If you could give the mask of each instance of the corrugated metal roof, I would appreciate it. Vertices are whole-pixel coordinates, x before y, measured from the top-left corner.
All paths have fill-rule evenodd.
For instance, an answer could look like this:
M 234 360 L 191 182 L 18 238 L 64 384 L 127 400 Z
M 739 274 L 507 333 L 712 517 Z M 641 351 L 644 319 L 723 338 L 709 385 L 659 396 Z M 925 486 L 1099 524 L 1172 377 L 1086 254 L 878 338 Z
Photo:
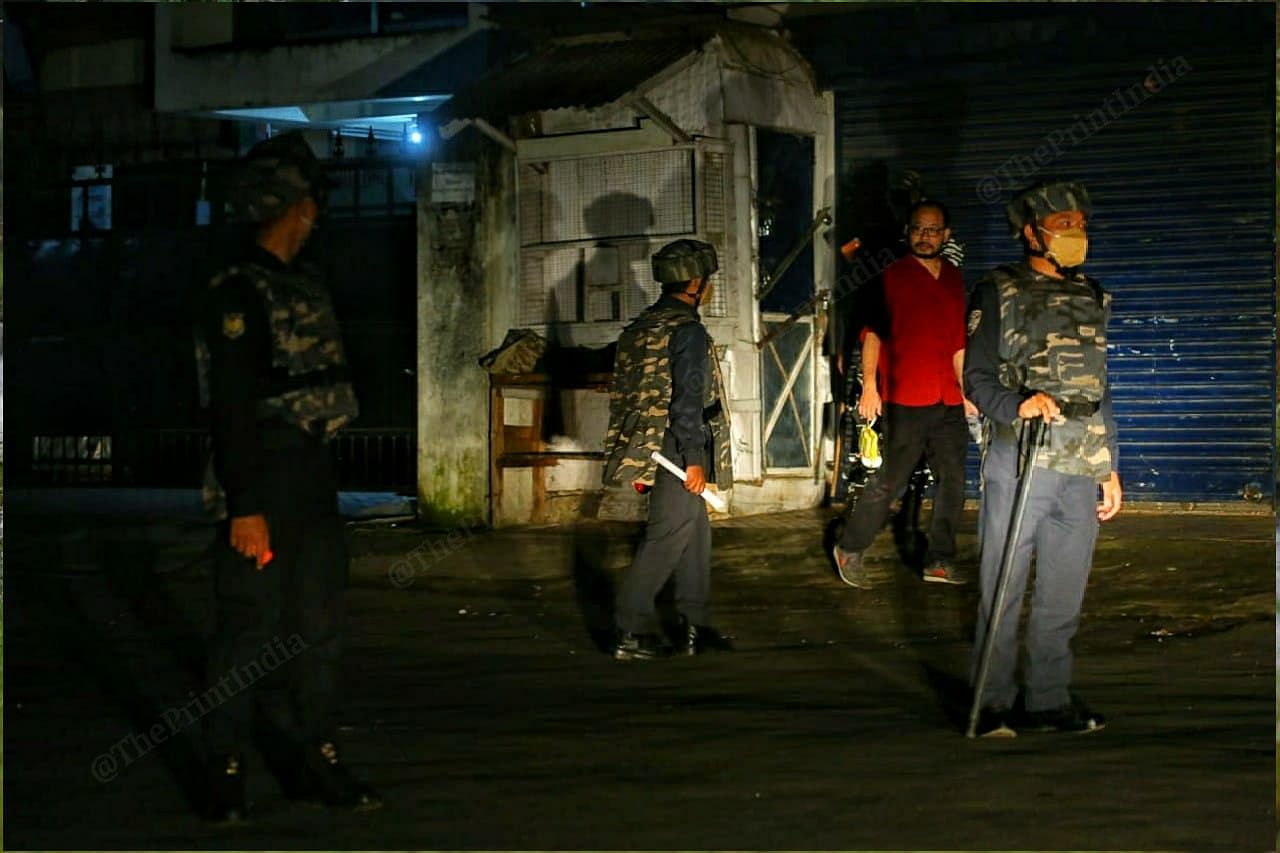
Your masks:
M 533 111 L 573 107 L 591 108 L 610 103 L 677 60 L 702 46 L 704 38 L 685 35 L 646 40 L 621 40 L 552 46 L 485 77 L 460 92 L 435 113 L 443 118 L 468 118 L 481 117 L 492 120 Z

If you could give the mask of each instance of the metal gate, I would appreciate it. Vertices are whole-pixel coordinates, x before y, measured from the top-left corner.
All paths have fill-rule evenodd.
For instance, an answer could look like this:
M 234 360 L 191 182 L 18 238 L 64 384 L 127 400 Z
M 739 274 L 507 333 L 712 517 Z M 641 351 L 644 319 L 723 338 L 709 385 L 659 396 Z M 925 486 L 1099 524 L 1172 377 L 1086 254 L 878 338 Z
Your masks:
M 144 487 L 199 487 L 207 438 L 196 390 L 191 328 L 200 284 L 235 247 L 235 234 L 195 223 L 200 170 L 193 163 L 164 163 L 152 167 L 122 168 L 82 181 L 41 187 L 37 208 L 58 213 L 17 224 L 7 246 L 10 366 L 21 364 L 9 382 L 9 480 L 16 485 L 110 485 Z M 312 248 L 328 272 L 363 413 L 352 429 L 342 430 L 333 446 L 341 489 L 403 490 L 413 488 L 416 427 L 416 240 L 409 167 L 385 162 L 346 161 L 332 170 L 340 181 L 326 226 Z
M 814 450 L 814 322 L 811 316 L 796 321 L 766 343 L 761 352 L 762 397 L 764 401 L 764 426 L 765 470 L 770 473 L 792 472 L 811 474 L 815 463 Z M 762 328 L 766 335 L 788 321 L 787 315 L 769 314 L 762 316 Z

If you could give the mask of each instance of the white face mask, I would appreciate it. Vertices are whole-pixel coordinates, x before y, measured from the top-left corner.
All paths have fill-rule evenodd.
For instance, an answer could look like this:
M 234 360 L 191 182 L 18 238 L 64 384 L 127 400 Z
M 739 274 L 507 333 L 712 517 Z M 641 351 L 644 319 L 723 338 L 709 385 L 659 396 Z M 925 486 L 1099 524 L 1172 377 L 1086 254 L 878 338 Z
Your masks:
M 1056 262 L 1059 267 L 1067 269 L 1078 267 L 1082 265 L 1086 259 L 1088 246 L 1088 238 L 1083 228 L 1072 228 L 1059 232 L 1053 232 L 1040 226 L 1039 230 L 1051 238 L 1045 253 L 1046 257 Z

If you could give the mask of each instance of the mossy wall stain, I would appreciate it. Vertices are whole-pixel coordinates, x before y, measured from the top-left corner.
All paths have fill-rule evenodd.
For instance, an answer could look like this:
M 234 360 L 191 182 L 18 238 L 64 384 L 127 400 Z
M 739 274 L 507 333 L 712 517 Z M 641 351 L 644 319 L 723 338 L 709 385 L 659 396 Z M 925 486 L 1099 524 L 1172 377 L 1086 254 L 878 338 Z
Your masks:
M 479 358 L 491 348 L 495 334 L 489 316 L 497 288 L 511 285 L 512 273 L 503 263 L 503 251 L 492 251 L 499 244 L 509 244 L 512 236 L 501 229 L 511 218 L 489 208 L 509 206 L 510 189 L 502 184 L 511 168 L 504 169 L 502 155 L 473 145 L 453 155 L 456 161 L 476 162 L 476 203 L 431 204 L 429 199 L 419 201 L 419 431 L 418 480 L 419 516 L 426 522 L 451 526 L 489 517 L 489 375 L 479 365 Z

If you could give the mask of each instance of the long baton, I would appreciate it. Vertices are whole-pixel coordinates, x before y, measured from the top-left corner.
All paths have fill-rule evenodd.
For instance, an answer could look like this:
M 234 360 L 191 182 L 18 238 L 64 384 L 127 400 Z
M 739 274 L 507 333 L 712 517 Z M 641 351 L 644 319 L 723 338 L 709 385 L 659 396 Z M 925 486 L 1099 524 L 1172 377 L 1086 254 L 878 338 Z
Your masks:
M 1011 571 L 1034 470 L 1034 466 L 1043 426 L 1043 419 L 1037 418 L 1029 423 L 1030 455 L 1019 478 L 1007 536 L 1004 545 L 994 601 L 983 643 L 980 664 L 974 686 L 974 696 L 966 733 L 967 738 L 975 738 L 983 693 L 994 649 L 994 642 L 1007 595 Z
M 653 451 L 651 455 L 655 461 L 683 482 L 687 481 L 688 473 L 666 457 L 659 451 Z M 718 511 L 723 513 L 727 511 L 727 507 L 722 497 L 708 489 L 701 492 L 701 497 L 710 505 Z

